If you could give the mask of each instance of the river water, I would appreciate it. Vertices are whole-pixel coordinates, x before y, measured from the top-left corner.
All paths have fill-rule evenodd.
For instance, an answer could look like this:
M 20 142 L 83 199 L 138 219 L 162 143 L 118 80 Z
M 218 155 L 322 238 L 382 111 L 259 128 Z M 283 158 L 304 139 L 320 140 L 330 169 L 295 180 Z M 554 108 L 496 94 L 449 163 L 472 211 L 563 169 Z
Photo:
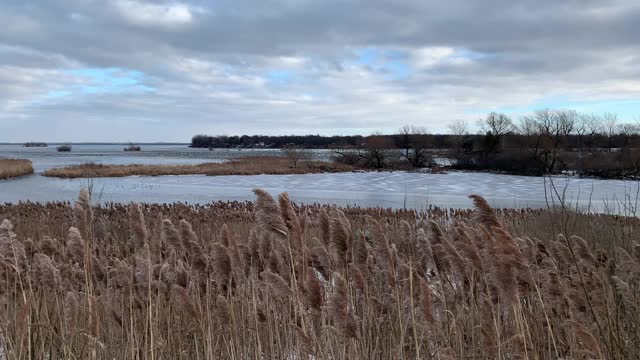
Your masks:
M 495 207 L 544 208 L 562 196 L 567 204 L 602 212 L 630 212 L 620 207 L 624 203 L 634 205 L 639 184 L 635 181 L 584 179 L 561 177 L 547 178 L 464 172 L 450 172 L 446 174 L 435 174 L 404 172 L 360 172 L 333 174 L 234 176 L 204 176 L 198 175 L 151 177 L 139 176 L 120 178 L 78 179 L 59 179 L 40 176 L 48 168 L 91 162 L 110 164 L 193 164 L 205 162 L 221 162 L 234 157 L 279 154 L 280 150 L 266 149 L 247 150 L 227 149 L 192 149 L 184 145 L 147 145 L 139 152 L 123 152 L 123 145 L 74 145 L 71 153 L 57 153 L 54 145 L 46 148 L 26 148 L 16 145 L 0 145 L 0 157 L 31 159 L 34 165 L 36 174 L 8 180 L 0 180 L 0 202 L 73 200 L 82 186 L 92 186 L 95 200 L 119 202 L 133 201 L 167 203 L 174 202 L 201 203 L 218 200 L 253 200 L 252 188 L 261 188 L 275 194 L 286 191 L 295 202 L 422 209 L 432 206 L 455 208 L 467 208 L 471 206 L 468 194 L 483 195 Z M 330 155 L 329 150 L 318 150 L 313 152 L 318 159 L 327 159 Z

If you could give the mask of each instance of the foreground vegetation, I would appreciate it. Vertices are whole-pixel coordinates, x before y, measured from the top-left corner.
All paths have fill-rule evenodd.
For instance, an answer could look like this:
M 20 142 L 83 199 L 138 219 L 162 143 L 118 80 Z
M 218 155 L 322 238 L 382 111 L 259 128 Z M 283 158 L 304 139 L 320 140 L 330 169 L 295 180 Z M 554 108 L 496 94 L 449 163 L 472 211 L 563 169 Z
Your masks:
M 0 297 L 4 310 L 0 315 L 0 357 L 9 359 L 38 358 L 160 359 L 197 358 L 276 359 L 561 359 L 636 359 L 640 357 L 639 276 L 640 272 L 639 219 L 614 216 L 491 209 L 481 197 L 474 197 L 476 211 L 415 211 L 292 205 L 284 193 L 277 200 L 257 189 L 257 203 L 215 203 L 207 205 L 110 205 L 92 208 L 89 193 L 82 191 L 74 207 L 64 203 L 0 205 L 0 251 Z M 561 228 L 582 237 L 557 235 Z
M 33 173 L 34 171 L 31 160 L 19 159 L 0 159 L 0 179 L 6 179 L 25 175 Z
M 44 172 L 44 176 L 66 178 L 122 177 L 137 175 L 141 176 L 186 175 L 198 174 L 211 176 L 232 175 L 250 175 L 271 174 L 275 175 L 288 174 L 297 174 L 331 172 L 342 172 L 355 170 L 352 166 L 319 161 L 311 161 L 291 160 L 290 158 L 277 156 L 258 156 L 254 157 L 244 157 L 221 163 L 208 163 L 193 165 L 107 165 L 91 163 L 51 169 Z

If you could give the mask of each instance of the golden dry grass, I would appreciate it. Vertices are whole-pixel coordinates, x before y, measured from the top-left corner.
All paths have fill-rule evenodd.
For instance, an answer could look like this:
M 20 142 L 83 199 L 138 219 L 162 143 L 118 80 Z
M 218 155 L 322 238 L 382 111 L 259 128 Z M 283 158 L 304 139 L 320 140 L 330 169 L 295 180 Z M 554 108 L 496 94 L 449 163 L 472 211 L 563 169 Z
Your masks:
M 92 208 L 89 195 L 84 190 L 73 207 L 65 203 L 0 205 L 0 242 L 0 358 L 187 359 L 468 359 L 640 359 L 640 301 L 640 219 L 576 214 L 572 228 L 589 233 L 588 223 L 611 234 L 586 239 L 555 234 L 547 222 L 551 213 L 539 210 L 493 210 L 480 198 L 475 198 L 477 211 L 433 209 L 427 212 L 320 206 L 295 206 L 284 193 L 277 200 L 258 190 L 256 203 L 223 202 L 204 205 L 110 205 Z M 625 228 L 629 236 L 622 241 L 613 231 Z
M 143 176 L 180 175 L 190 175 L 197 174 L 213 176 L 230 175 L 251 175 L 270 174 L 274 175 L 353 171 L 354 167 L 348 165 L 318 161 L 311 161 L 299 162 L 295 168 L 287 158 L 275 156 L 242 157 L 223 163 L 207 163 L 195 165 L 107 165 L 90 163 L 47 170 L 43 174 L 50 177 L 73 178 L 119 177 L 138 175 Z
M 31 160 L 17 159 L 0 159 L 0 179 L 6 179 L 26 175 L 34 172 Z

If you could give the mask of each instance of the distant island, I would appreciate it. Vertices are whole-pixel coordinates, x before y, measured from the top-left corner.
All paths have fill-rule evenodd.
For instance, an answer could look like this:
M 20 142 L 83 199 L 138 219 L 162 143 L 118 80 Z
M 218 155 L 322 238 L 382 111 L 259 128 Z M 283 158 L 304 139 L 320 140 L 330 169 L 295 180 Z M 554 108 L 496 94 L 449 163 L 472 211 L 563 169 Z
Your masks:
M 124 151 L 128 152 L 133 151 L 141 151 L 141 146 L 130 144 L 128 147 L 124 148 Z
M 67 144 L 65 145 L 61 145 L 56 148 L 57 151 L 60 152 L 70 152 L 72 150 L 72 146 Z
M 27 142 L 22 145 L 25 147 L 47 147 L 48 145 L 47 143 L 43 142 Z

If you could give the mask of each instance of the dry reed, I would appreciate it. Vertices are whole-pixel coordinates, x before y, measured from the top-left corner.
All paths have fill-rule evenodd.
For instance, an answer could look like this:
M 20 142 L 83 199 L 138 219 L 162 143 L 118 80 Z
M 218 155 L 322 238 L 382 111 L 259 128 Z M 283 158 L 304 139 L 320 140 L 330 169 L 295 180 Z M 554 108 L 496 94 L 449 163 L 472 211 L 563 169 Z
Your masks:
M 45 170 L 44 175 L 49 177 L 70 178 L 122 177 L 129 176 L 152 176 L 175 175 L 205 175 L 212 176 L 235 175 L 257 175 L 264 174 L 275 175 L 354 171 L 353 167 L 333 162 L 311 161 L 302 162 L 293 166 L 287 158 L 278 156 L 256 156 L 252 157 L 243 157 L 220 163 L 206 163 L 195 165 L 143 165 L 139 164 L 123 165 L 113 165 L 89 163 Z
M 34 171 L 31 160 L 19 159 L 0 159 L 0 179 L 7 179 L 22 176 L 33 173 Z
M 540 210 L 491 209 L 482 198 L 476 197 L 477 211 L 434 209 L 425 211 L 294 205 L 285 193 L 276 200 L 264 191 L 256 190 L 257 203 L 233 202 L 202 205 L 169 204 L 93 205 L 84 191 L 74 207 L 67 203 L 0 205 L 0 263 L 0 358 L 176 359 L 181 358 L 304 359 L 635 359 L 640 358 L 640 294 L 639 219 L 612 216 L 575 214 L 575 236 L 557 236 L 548 225 L 549 214 Z M 610 235 L 620 227 L 629 232 L 623 237 Z

